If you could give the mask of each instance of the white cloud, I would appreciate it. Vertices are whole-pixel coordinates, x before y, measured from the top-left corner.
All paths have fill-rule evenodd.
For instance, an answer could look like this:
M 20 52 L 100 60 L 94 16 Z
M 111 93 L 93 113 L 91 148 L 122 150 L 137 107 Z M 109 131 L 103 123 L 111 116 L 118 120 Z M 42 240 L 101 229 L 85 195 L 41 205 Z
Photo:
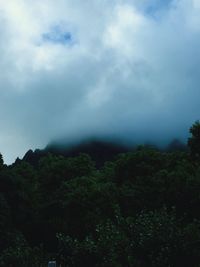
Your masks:
M 0 0 L 0 50 L 1 54 L 0 65 L 0 97 L 1 115 L 0 150 L 8 163 L 18 156 L 22 156 L 30 147 L 34 148 L 44 146 L 54 137 L 64 135 L 69 139 L 93 135 L 114 135 L 134 141 L 153 140 L 167 140 L 174 136 L 183 137 L 187 135 L 187 129 L 194 120 L 198 119 L 200 110 L 198 100 L 200 96 L 199 87 L 199 79 L 200 60 L 199 51 L 200 11 L 199 0 L 185 0 L 163 1 L 157 0 L 150 2 L 146 0 L 140 1 L 131 0 L 93 1 L 67 0 L 25 0 Z M 44 41 L 44 34 L 50 34 L 57 25 L 59 29 L 54 38 L 61 41 L 64 33 L 70 33 L 73 41 L 68 45 L 59 41 Z

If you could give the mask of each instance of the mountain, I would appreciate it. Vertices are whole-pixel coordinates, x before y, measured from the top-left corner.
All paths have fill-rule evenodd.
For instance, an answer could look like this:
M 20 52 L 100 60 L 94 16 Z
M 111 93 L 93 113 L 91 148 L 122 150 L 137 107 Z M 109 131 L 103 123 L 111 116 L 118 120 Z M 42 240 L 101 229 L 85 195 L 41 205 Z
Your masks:
M 27 162 L 31 164 L 32 165 L 37 166 L 39 162 L 40 159 L 45 156 L 49 153 L 56 155 L 61 155 L 65 157 L 74 157 L 80 154 L 81 153 L 85 153 L 89 155 L 96 163 L 96 167 L 101 167 L 106 161 L 113 160 L 117 154 L 124 153 L 132 150 L 134 148 L 126 146 L 122 144 L 118 144 L 114 142 L 105 141 L 99 140 L 88 140 L 82 142 L 78 144 L 68 145 L 57 142 L 48 144 L 46 148 L 42 150 L 36 149 L 35 151 L 29 150 L 24 156 L 22 160 Z

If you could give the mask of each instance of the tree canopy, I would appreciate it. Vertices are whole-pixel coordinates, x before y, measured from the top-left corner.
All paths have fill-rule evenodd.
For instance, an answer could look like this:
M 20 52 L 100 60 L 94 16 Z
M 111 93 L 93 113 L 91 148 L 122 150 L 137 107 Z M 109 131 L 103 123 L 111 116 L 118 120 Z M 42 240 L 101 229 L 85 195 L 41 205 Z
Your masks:
M 191 135 L 188 140 L 188 150 L 180 149 L 171 149 L 164 151 L 148 146 L 141 146 L 130 152 L 116 153 L 112 159 L 98 165 L 88 154 L 82 153 L 71 156 L 67 156 L 51 153 L 38 153 L 36 158 L 33 151 L 29 151 L 25 158 L 9 166 L 4 165 L 2 155 L 0 161 L 0 266 L 5 267 L 9 266 L 18 267 L 47 266 L 48 260 L 54 259 L 64 267 L 161 267 L 166 266 L 181 267 L 199 267 L 200 257 L 200 123 L 196 122 L 190 129 Z

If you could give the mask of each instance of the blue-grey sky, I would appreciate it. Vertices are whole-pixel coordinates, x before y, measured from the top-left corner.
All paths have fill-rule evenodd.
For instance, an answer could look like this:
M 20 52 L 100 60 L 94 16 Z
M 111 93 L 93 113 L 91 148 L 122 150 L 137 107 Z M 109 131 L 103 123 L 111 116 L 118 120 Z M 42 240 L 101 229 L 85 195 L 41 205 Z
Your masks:
M 173 137 L 186 139 L 190 125 L 200 117 L 200 0 L 84 0 L 0 0 L 0 120 L 1 124 L 0 139 L 0 151 L 3 155 L 6 162 L 10 163 L 18 156 L 22 156 L 30 148 L 42 148 L 51 140 L 65 136 L 68 141 L 93 136 L 113 136 L 134 142 L 154 141 L 166 143 Z

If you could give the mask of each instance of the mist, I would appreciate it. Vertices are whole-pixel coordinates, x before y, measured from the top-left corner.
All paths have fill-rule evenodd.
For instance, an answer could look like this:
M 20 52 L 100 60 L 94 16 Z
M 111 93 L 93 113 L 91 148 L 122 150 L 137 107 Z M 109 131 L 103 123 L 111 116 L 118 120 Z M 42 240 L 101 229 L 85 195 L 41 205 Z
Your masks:
M 92 137 L 118 139 L 128 143 L 136 143 L 151 142 L 157 144 L 166 144 L 175 138 L 185 141 L 188 136 L 188 130 L 192 123 L 200 118 L 200 107 L 199 103 L 200 95 L 200 0 L 167 1 L 157 0 L 150 1 L 118 0 L 95 0 L 91 1 L 71 0 L 33 0 L 12 0 L 6 1 L 0 0 L 0 105 L 1 109 L 0 116 L 1 127 L 0 136 L 0 151 L 3 155 L 5 163 L 12 163 L 17 156 L 21 157 L 29 148 L 44 148 L 50 141 L 58 139 L 64 139 L 68 142 L 73 142 Z

